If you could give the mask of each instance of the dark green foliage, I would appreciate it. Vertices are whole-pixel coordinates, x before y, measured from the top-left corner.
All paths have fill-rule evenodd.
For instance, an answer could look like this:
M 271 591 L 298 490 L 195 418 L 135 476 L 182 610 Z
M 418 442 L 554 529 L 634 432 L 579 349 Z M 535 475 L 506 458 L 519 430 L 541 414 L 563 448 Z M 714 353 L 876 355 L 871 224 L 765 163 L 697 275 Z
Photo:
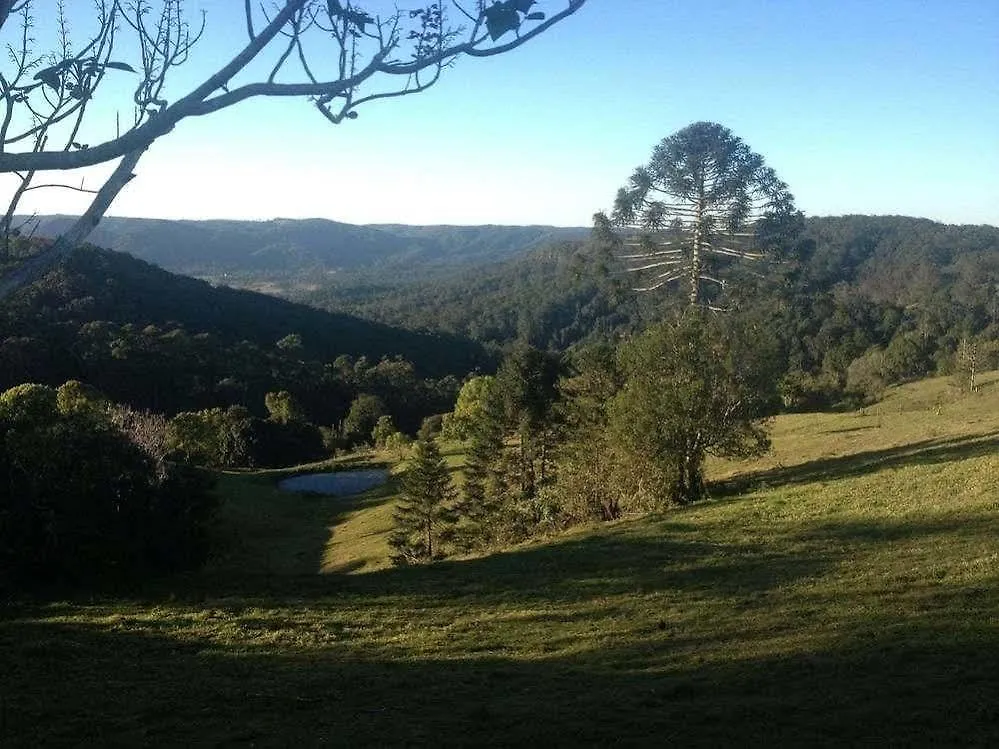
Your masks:
M 800 218 L 793 215 L 775 225 L 758 224 L 759 244 L 768 248 L 766 259 L 746 264 L 744 274 L 735 265 L 726 269 L 728 308 L 750 313 L 777 334 L 785 367 L 782 385 L 787 407 L 797 409 L 826 408 L 845 401 L 848 366 L 873 346 L 894 350 L 885 384 L 950 371 L 958 343 L 965 334 L 993 340 L 999 336 L 999 228 L 984 226 L 948 226 L 923 219 L 861 216 Z M 503 347 L 517 340 L 550 350 L 565 350 L 579 344 L 630 335 L 672 315 L 674 305 L 658 294 L 635 294 L 621 287 L 620 279 L 608 273 L 606 252 L 597 245 L 563 244 L 525 253 L 512 260 L 417 283 L 351 285 L 348 280 L 310 297 L 324 306 L 419 329 L 439 328 Z
M 533 499 L 539 488 L 551 479 L 552 452 L 557 438 L 558 426 L 555 409 L 559 394 L 557 385 L 562 366 L 561 357 L 524 345 L 514 348 L 504 359 L 495 378 L 495 393 L 502 404 L 506 430 L 517 436 L 518 446 L 517 452 L 519 493 L 523 499 Z
M 257 465 L 256 458 L 258 454 L 256 447 L 258 425 L 247 409 L 239 405 L 225 409 L 217 408 L 194 412 L 183 412 L 170 419 L 167 431 L 167 447 L 171 454 L 187 462 L 198 465 L 220 468 L 244 467 Z
M 254 362 L 272 379 L 268 391 L 293 387 L 274 387 L 271 360 L 279 363 L 280 378 L 292 379 L 342 355 L 376 362 L 391 355 L 405 357 L 418 377 L 460 375 L 490 362 L 482 347 L 450 335 L 406 332 L 344 315 L 330 313 L 261 294 L 208 285 L 201 281 L 175 276 L 124 255 L 98 250 L 79 250 L 65 264 L 0 306 L 0 357 L 0 385 L 17 383 L 33 377 L 57 384 L 71 378 L 91 383 L 113 398 L 168 412 L 218 405 L 217 384 L 229 378 L 232 393 L 258 386 L 249 376 L 258 377 Z M 298 335 L 302 347 L 290 345 L 289 334 Z M 262 399 L 265 390 L 243 401 Z
M 293 422 L 305 421 L 305 418 L 300 406 L 296 401 L 293 395 L 284 389 L 283 391 L 269 392 L 265 395 L 265 406 L 268 412 L 268 420 L 284 425 Z
M 420 439 L 414 445 L 411 459 L 404 475 L 401 499 L 394 514 L 395 527 L 389 538 L 389 544 L 393 550 L 392 560 L 397 566 L 430 562 L 445 557 L 443 545 L 452 537 L 456 516 L 453 506 L 456 497 L 447 466 L 434 439 Z
M 330 310 L 341 311 L 415 330 L 439 330 L 500 346 L 517 341 L 545 349 L 562 350 L 583 340 L 608 336 L 616 331 L 633 329 L 647 318 L 652 300 L 626 295 L 615 280 L 609 276 L 597 248 L 578 242 L 568 242 L 535 249 L 514 259 L 452 271 L 451 275 L 409 283 L 352 283 L 349 278 L 335 281 L 333 285 L 300 296 L 304 301 Z
M 69 264 L 0 306 L 0 389 L 31 380 L 53 385 L 72 379 L 97 388 L 112 400 L 169 415 L 244 406 L 256 417 L 266 416 L 265 394 L 285 392 L 296 408 L 280 417 L 339 427 L 353 399 L 361 392 L 376 394 L 384 402 L 401 430 L 414 434 L 425 416 L 450 410 L 459 383 L 454 375 L 427 379 L 407 359 L 381 356 L 379 328 L 355 319 L 356 330 L 337 326 L 350 318 L 334 316 L 259 295 L 212 288 L 191 279 L 180 279 L 120 255 L 85 250 L 73 256 Z M 437 370 L 461 359 L 462 344 L 451 346 L 447 337 L 401 333 L 401 340 L 412 339 L 425 363 Z M 373 358 L 342 353 L 326 363 L 318 357 L 326 341 L 335 351 L 373 351 Z M 285 324 L 303 323 L 302 333 L 288 333 Z M 186 325 L 207 325 L 213 332 L 192 332 Z M 463 374 L 473 363 L 467 360 L 454 370 Z
M 320 430 L 315 424 L 300 420 L 280 423 L 269 420 L 254 419 L 252 451 L 250 464 L 265 467 L 285 467 L 323 459 L 331 456 Z
M 458 534 L 460 544 L 471 549 L 520 540 L 556 523 L 554 510 L 547 492 L 554 481 L 554 454 L 559 424 L 555 408 L 559 395 L 557 384 L 561 368 L 561 357 L 521 345 L 510 352 L 504 360 L 496 376 L 475 378 L 467 383 L 458 424 L 469 441 L 462 501 L 459 508 L 462 519 Z
M 706 489 L 703 474 L 704 458 L 709 454 L 732 457 L 746 457 L 763 453 L 770 445 L 761 419 L 774 411 L 776 398 L 773 359 L 767 355 L 767 336 L 763 331 L 736 327 L 730 319 L 691 310 L 671 322 L 652 329 L 622 347 L 619 361 L 625 384 L 609 405 L 609 427 L 614 440 L 627 449 L 633 471 L 632 491 L 650 505 L 693 502 L 704 496 Z
M 417 434 L 417 439 L 425 439 L 436 438 L 442 434 L 444 426 L 444 420 L 445 414 L 433 414 L 423 419 Z
M 372 444 L 377 448 L 384 448 L 390 436 L 397 432 L 393 423 L 390 415 L 381 415 L 378 419 L 370 434 Z
M 216 408 L 177 414 L 168 424 L 166 445 L 170 455 L 193 464 L 217 468 L 256 467 L 283 467 L 328 457 L 330 452 L 319 429 L 315 425 L 300 418 L 277 418 L 261 419 L 253 416 L 244 406 L 234 406 L 226 409 Z M 280 412 L 291 403 L 281 397 L 279 392 L 270 404 Z
M 560 417 L 564 424 L 564 437 L 557 449 L 556 458 L 557 491 L 561 505 L 561 512 L 566 522 L 582 522 L 595 519 L 614 520 L 622 515 L 622 482 L 618 475 L 624 462 L 621 447 L 609 434 L 607 406 L 622 386 L 622 377 L 618 367 L 615 349 L 606 343 L 574 351 L 569 364 L 569 374 L 560 381 Z
M 131 580 L 153 571 L 186 567 L 202 562 L 207 551 L 207 530 L 215 505 L 207 478 L 186 468 L 167 464 L 120 430 L 106 413 L 76 407 L 61 411 L 56 390 L 42 385 L 22 385 L 0 394 L 0 587 L 29 587 L 44 583 L 75 584 L 97 579 Z
M 378 397 L 369 393 L 361 393 L 353 401 L 343 422 L 342 429 L 344 440 L 349 445 L 372 442 L 373 432 L 380 418 L 385 415 L 385 407 L 383 401 Z
M 504 414 L 503 405 L 493 378 L 484 378 L 476 389 L 478 406 L 466 425 L 468 442 L 461 501 L 458 507 L 462 521 L 458 535 L 459 543 L 468 549 L 490 545 L 503 535 L 501 514 L 506 494 L 506 484 L 502 469 L 504 454 Z

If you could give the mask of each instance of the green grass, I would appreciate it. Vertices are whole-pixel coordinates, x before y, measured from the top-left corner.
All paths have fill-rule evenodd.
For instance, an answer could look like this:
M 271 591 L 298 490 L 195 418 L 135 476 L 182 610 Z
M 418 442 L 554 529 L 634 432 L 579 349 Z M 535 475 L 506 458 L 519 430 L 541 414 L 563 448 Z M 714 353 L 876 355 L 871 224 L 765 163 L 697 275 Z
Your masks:
M 775 420 L 773 454 L 753 463 L 713 463 L 712 500 L 681 511 L 589 527 L 487 556 L 404 570 L 385 567 L 383 550 L 394 484 L 352 500 L 285 496 L 273 491 L 274 473 L 224 475 L 221 488 L 227 498 L 222 553 L 204 573 L 166 580 L 132 595 L 7 605 L 0 620 L 0 745 L 85 744 L 108 745 L 610 745 L 995 745 L 999 738 L 999 388 L 993 376 L 976 395 L 958 396 L 943 379 L 899 388 L 864 413 L 795 415 Z

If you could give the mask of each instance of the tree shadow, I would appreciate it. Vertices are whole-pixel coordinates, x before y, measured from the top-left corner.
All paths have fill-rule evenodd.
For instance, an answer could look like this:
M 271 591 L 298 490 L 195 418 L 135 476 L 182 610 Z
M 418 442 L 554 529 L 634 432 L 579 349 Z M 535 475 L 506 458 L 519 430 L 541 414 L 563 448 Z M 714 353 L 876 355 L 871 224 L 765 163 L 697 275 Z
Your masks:
M 895 622 L 890 630 L 871 620 L 863 630 L 802 650 L 757 656 L 725 657 L 723 643 L 714 643 L 697 662 L 679 656 L 680 646 L 669 633 L 653 632 L 639 642 L 529 660 L 486 654 L 447 659 L 432 655 L 395 659 L 335 642 L 313 649 L 249 647 L 184 633 L 116 631 L 116 624 L 0 621 L 0 660 L 4 687 L 0 703 L 0 743 L 9 748 L 58 745 L 335 746 L 695 746 L 994 745 L 999 739 L 999 648 L 983 646 L 982 632 L 958 627 L 947 630 L 915 621 Z
M 844 544 L 865 544 L 874 545 L 918 539 L 930 539 L 936 536 L 947 534 L 987 535 L 994 532 L 998 523 L 994 517 L 947 516 L 930 519 L 922 518 L 917 522 L 905 519 L 870 519 L 811 524 L 793 538 L 803 541 L 828 543 L 829 548 L 842 548 Z
M 750 472 L 712 483 L 709 490 L 712 496 L 725 497 L 762 488 L 787 486 L 867 475 L 888 468 L 896 468 L 913 465 L 929 465 L 989 455 L 999 451 L 999 431 L 983 435 L 924 440 L 894 447 L 808 461 L 800 464 Z
M 643 594 L 666 590 L 709 591 L 716 595 L 740 596 L 757 591 L 766 591 L 821 572 L 834 559 L 813 555 L 783 553 L 764 544 L 703 541 L 700 529 L 686 523 L 645 520 L 642 525 L 622 523 L 602 534 L 520 547 L 479 557 L 447 559 L 427 566 L 390 568 L 349 575 L 350 567 L 327 574 L 279 574 L 246 570 L 209 570 L 150 583 L 139 597 L 152 603 L 165 596 L 195 603 L 223 596 L 311 600 L 332 595 L 421 595 L 433 605 L 446 605 L 458 598 L 472 597 L 494 603 L 514 600 L 532 603 L 545 602 L 558 605 L 625 593 Z

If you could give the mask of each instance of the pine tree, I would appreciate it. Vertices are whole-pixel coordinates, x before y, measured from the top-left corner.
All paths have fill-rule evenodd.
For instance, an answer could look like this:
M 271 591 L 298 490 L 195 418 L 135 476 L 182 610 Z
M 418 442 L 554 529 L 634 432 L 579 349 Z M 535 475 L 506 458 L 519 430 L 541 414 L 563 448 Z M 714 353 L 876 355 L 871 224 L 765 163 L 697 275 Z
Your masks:
M 483 407 L 468 427 L 469 441 L 461 500 L 458 509 L 462 522 L 459 532 L 459 544 L 466 548 L 474 548 L 490 544 L 498 534 L 499 515 L 505 494 L 500 466 L 504 452 L 504 436 L 502 404 L 496 393 L 490 392 L 483 402 Z
M 395 553 L 391 556 L 395 565 L 420 564 L 444 557 L 442 543 L 450 538 L 456 518 L 452 505 L 456 497 L 446 464 L 435 441 L 431 438 L 418 440 L 415 444 L 411 462 L 403 478 L 402 500 L 394 513 L 395 528 L 388 541 Z

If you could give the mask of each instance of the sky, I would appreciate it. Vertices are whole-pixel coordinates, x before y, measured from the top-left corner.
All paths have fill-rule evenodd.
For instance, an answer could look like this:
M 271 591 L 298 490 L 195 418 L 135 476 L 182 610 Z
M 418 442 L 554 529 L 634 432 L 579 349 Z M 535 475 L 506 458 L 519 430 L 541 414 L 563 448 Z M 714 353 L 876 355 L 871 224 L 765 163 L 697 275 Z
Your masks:
M 594 212 L 609 209 L 615 193 L 661 140 L 696 120 L 722 123 L 761 156 L 789 186 L 805 215 L 886 214 L 921 216 L 949 223 L 999 224 L 999 2 L 995 0 L 718 0 L 710 3 L 657 0 L 590 0 L 575 15 L 513 52 L 488 59 L 462 59 L 435 87 L 418 95 L 365 105 L 354 120 L 332 126 L 302 100 L 257 100 L 182 124 L 152 147 L 107 215 L 199 219 L 323 218 L 352 223 L 590 225 Z M 242 3 L 235 0 L 188 0 L 188 12 L 206 11 L 206 32 L 187 65 L 176 70 L 166 97 L 176 100 L 243 43 Z M 67 190 L 38 190 L 21 207 L 43 213 L 78 213 L 87 205 L 84 196 Z M 108 109 L 94 112 L 87 135 L 94 143 L 113 131 L 113 112 Z M 99 184 L 99 171 L 58 176 L 88 186 Z M 537 7 L 552 12 L 565 0 L 541 0 Z

